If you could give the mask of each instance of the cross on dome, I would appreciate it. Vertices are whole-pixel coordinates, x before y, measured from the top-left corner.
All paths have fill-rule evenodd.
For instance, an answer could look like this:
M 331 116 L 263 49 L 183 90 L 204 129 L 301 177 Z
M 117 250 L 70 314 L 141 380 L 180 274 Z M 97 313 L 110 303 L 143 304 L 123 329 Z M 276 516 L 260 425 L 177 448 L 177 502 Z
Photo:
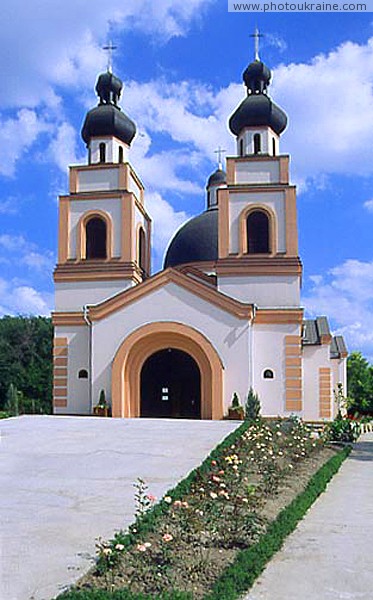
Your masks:
M 253 34 L 249 34 L 251 35 L 249 36 L 254 38 L 255 48 L 255 59 L 256 61 L 260 61 L 259 52 L 259 39 L 262 37 L 264 37 L 264 35 L 260 33 L 258 27 L 256 26 Z
M 108 44 L 104 46 L 103 45 L 103 50 L 107 51 L 108 55 L 107 70 L 110 73 L 112 73 L 113 55 L 113 51 L 117 49 L 117 46 L 113 45 L 112 41 L 110 40 Z
M 217 150 L 214 151 L 214 153 L 218 155 L 218 167 L 221 171 L 222 169 L 222 157 L 226 151 L 226 150 L 221 148 L 221 146 L 219 146 Z

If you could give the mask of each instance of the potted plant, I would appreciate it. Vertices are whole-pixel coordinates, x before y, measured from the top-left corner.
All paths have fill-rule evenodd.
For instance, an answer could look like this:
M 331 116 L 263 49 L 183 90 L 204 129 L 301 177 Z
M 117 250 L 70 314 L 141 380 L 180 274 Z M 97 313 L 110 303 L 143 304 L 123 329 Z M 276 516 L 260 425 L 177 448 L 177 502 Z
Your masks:
M 106 400 L 105 391 L 102 389 L 100 392 L 98 404 L 93 408 L 94 415 L 99 416 L 108 417 L 109 415 L 109 408 Z
M 243 420 L 244 418 L 244 410 L 240 403 L 237 393 L 234 393 L 232 400 L 231 406 L 228 409 L 228 418 L 232 420 Z

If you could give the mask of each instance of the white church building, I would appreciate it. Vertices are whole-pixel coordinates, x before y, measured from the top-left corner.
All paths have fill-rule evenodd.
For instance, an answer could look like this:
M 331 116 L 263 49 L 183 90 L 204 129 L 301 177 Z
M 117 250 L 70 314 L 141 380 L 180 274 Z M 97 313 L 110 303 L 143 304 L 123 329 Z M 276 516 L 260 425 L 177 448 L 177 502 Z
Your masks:
M 262 416 L 297 415 L 308 421 L 333 420 L 337 410 L 335 392 L 339 383 L 346 390 L 346 349 L 342 336 L 332 337 L 326 316 L 306 321 L 300 302 L 302 265 L 298 252 L 296 187 L 289 182 L 289 156 L 280 153 L 280 137 L 287 125 L 287 115 L 267 95 L 272 72 L 257 58 L 242 74 L 248 93 L 229 119 L 229 127 L 236 140 L 236 155 L 226 158 L 226 172 L 220 166 L 207 181 L 206 210 L 181 227 L 170 242 L 161 272 L 151 275 L 151 220 L 144 203 L 144 186 L 131 165 L 130 149 L 136 130 L 134 122 L 117 106 L 123 83 L 109 71 L 99 76 L 96 88 L 100 103 L 87 113 L 81 134 L 89 150 L 87 164 L 70 167 L 69 194 L 59 198 L 58 263 L 55 270 L 54 353 L 54 414 L 92 415 L 103 389 L 114 417 L 143 417 L 223 419 L 236 392 L 243 405 L 251 386 L 260 396 Z

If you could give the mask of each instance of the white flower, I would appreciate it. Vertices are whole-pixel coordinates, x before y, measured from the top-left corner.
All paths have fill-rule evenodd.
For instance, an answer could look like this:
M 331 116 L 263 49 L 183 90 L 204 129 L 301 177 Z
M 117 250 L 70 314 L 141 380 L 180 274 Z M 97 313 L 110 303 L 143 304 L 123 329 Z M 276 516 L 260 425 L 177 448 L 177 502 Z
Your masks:
M 173 503 L 172 502 L 172 498 L 169 496 L 165 496 L 164 499 L 165 502 L 169 504 Z

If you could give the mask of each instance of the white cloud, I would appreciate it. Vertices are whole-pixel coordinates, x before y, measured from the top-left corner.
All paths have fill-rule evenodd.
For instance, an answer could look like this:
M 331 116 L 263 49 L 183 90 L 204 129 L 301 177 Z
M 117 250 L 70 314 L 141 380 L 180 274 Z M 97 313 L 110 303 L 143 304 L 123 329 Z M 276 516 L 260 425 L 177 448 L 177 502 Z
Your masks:
M 55 135 L 50 143 L 47 155 L 63 172 L 67 171 L 69 165 L 74 164 L 78 164 L 84 162 L 85 158 L 86 157 L 78 155 L 77 134 L 76 130 L 66 121 L 57 126 Z
M 45 293 L 37 291 L 34 287 L 23 285 L 18 285 L 16 281 L 7 281 L 0 278 L 0 316 L 9 315 L 16 315 L 20 314 L 27 315 L 36 315 L 49 316 L 53 302 L 52 294 L 45 292 Z
M 319 275 L 309 278 L 312 282 L 310 290 L 302 299 L 309 313 L 313 316 L 324 314 L 329 315 L 336 332 L 344 335 L 350 351 L 355 350 L 361 350 L 368 358 L 373 358 L 373 262 L 366 262 L 350 259 L 332 269 L 324 276 Z
M 50 126 L 37 115 L 35 111 L 27 109 L 22 109 L 17 112 L 16 118 L 10 118 L 0 119 L 0 146 L 2 149 L 2 155 L 0 163 L 0 174 L 7 176 L 13 176 L 15 172 L 16 164 L 22 154 L 29 150 L 38 137 L 40 133 L 50 130 Z
M 280 105 L 284 107 L 289 116 L 290 123 L 281 147 L 291 153 L 295 172 L 298 179 L 318 178 L 324 174 L 332 173 L 364 176 L 373 175 L 373 138 L 371 134 L 373 124 L 373 37 L 365 44 L 346 42 L 328 54 L 316 56 L 309 64 L 300 63 L 280 66 L 275 70 L 272 88 L 273 94 Z
M 42 274 L 44 277 L 51 278 L 52 270 L 55 263 L 55 258 L 52 252 L 48 251 L 40 252 L 36 244 L 28 241 L 23 235 L 0 234 L 0 261 L 4 264 L 11 264 L 14 270 L 23 266 L 27 266 L 30 272 Z
M 65 0 L 63 4 L 56 2 L 40 2 L 36 0 L 15 0 L 2 6 L 2 33 L 0 43 L 0 68 L 2 75 L 2 106 L 22 106 L 34 107 L 43 102 L 54 106 L 56 102 L 54 86 L 59 85 L 76 88 L 91 84 L 97 73 L 97 69 L 105 66 L 106 58 L 100 47 L 107 38 L 108 26 L 142 30 L 164 42 L 170 38 L 184 34 L 191 21 L 197 20 L 213 0 L 140 0 L 92 0 L 88 3 Z
M 366 201 L 363 205 L 368 211 L 373 213 L 373 199 Z
M 161 269 L 165 250 L 169 242 L 175 233 L 190 217 L 185 211 L 177 211 L 158 193 L 151 193 L 146 195 L 146 206 L 153 219 L 153 237 L 152 241 L 153 255 L 153 271 Z

